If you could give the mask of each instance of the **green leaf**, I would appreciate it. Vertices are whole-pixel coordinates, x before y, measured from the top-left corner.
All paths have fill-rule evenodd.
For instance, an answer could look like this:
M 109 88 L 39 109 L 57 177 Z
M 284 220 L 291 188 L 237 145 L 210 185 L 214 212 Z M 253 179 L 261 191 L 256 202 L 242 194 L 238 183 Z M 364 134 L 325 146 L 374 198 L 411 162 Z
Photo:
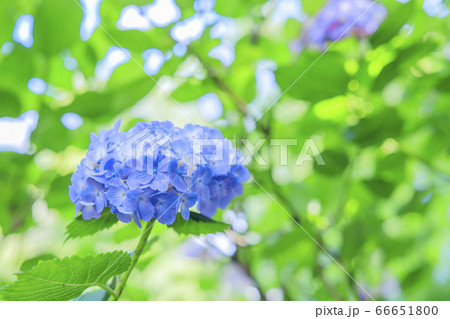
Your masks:
M 399 215 L 404 215 L 411 212 L 423 213 L 425 210 L 429 205 L 433 196 L 433 192 L 427 191 L 416 191 L 412 197 L 405 205 L 401 207 L 399 211 Z
M 370 41 L 372 46 L 376 47 L 382 44 L 387 42 L 397 35 L 402 27 L 412 18 L 414 11 L 414 1 L 411 1 L 405 4 L 394 1 L 388 1 L 383 4 L 387 7 L 389 12 L 386 19 L 380 26 L 376 32 L 371 36 Z
M 203 80 L 199 80 L 194 78 L 189 78 L 186 82 L 182 84 L 171 93 L 172 97 L 176 100 L 182 102 L 186 102 L 195 100 L 207 93 L 204 92 L 213 91 L 215 87 L 210 79 Z
M 73 220 L 66 228 L 67 240 L 71 238 L 79 238 L 89 236 L 102 230 L 107 229 L 113 226 L 118 220 L 114 214 L 108 212 L 104 212 L 101 217 L 97 219 L 85 220 L 80 216 Z
M 365 181 L 364 182 L 366 185 L 372 192 L 380 197 L 387 198 L 391 195 L 395 187 L 395 184 L 389 182 L 379 178 L 376 178 L 371 180 Z
M 92 77 L 95 73 L 96 64 L 99 60 L 103 58 L 107 51 L 107 47 L 103 53 L 100 49 L 96 50 L 95 43 L 87 42 L 76 42 L 71 51 L 72 56 L 76 59 L 79 68 L 86 78 Z M 103 56 L 100 55 L 103 54 Z
M 215 221 L 203 215 L 194 212 L 190 212 L 190 219 L 186 221 L 182 218 L 181 214 L 178 214 L 176 219 L 173 224 L 168 227 L 172 228 L 176 232 L 180 234 L 184 234 L 199 235 L 203 234 L 212 233 L 222 232 L 231 227 L 228 224 L 220 222 Z
M 343 237 L 343 242 L 341 250 L 341 253 L 344 258 L 352 258 L 355 251 L 359 251 L 364 244 L 365 244 L 365 240 L 368 234 L 364 232 L 363 233 L 364 225 L 360 220 L 356 220 L 351 223 L 345 225 L 342 231 Z
M 75 97 L 72 103 L 65 108 L 66 111 L 73 112 L 78 114 L 83 117 L 94 118 L 97 120 L 110 120 L 110 114 L 117 114 L 129 107 L 133 106 L 138 101 L 146 95 L 151 90 L 155 83 L 152 79 L 145 75 L 144 75 L 136 80 L 121 86 L 114 87 L 110 89 L 101 92 L 91 91 L 86 92 Z
M 256 11 L 256 8 L 265 2 L 261 0 L 252 0 L 243 2 L 238 0 L 230 0 L 228 1 L 217 1 L 215 5 L 214 10 L 221 15 L 234 17 L 238 17 L 243 15 L 248 14 L 248 12 L 253 10 Z
M 16 117 L 20 115 L 21 108 L 21 104 L 19 99 L 13 94 L 7 91 L 1 90 L 0 91 L 0 116 L 3 117 L 3 116 Z
M 36 129 L 31 136 L 31 141 L 36 145 L 39 150 L 48 148 L 53 151 L 59 152 L 64 150 L 72 141 L 70 135 L 70 131 L 62 125 L 60 118 L 64 111 L 62 109 L 54 110 L 44 106 L 39 112 L 39 121 Z M 64 188 L 67 188 L 67 183 Z
M 326 0 L 318 0 L 316 1 L 303 1 L 302 4 L 302 11 L 303 9 L 305 13 L 313 15 L 314 14 L 318 13 L 318 11 L 324 7 L 326 3 Z
M 71 174 L 68 174 L 64 176 L 59 176 L 55 177 L 51 183 L 48 191 L 46 194 L 45 199 L 47 202 L 49 208 L 54 208 L 63 210 L 68 208 L 67 193 L 67 186 L 71 184 Z
M 57 257 L 52 254 L 43 254 L 27 260 L 23 262 L 21 266 L 20 271 L 25 272 L 30 270 L 35 266 L 42 260 L 43 261 L 50 260 L 55 258 Z
M 397 109 L 387 108 L 369 117 L 362 118 L 357 125 L 348 128 L 346 134 L 346 138 L 360 145 L 365 146 L 381 143 L 385 139 L 389 137 L 396 137 L 401 133 L 403 126 L 403 121 L 396 110 Z
M 54 57 L 48 59 L 48 71 L 42 71 L 41 76 L 44 79 L 49 83 L 50 83 L 54 86 L 67 90 L 72 90 L 73 72 L 67 69 L 64 65 L 64 60 L 57 56 L 52 56 Z
M 11 53 L 3 57 L 0 61 L 0 86 L 11 93 L 16 93 L 16 97 L 26 94 L 28 81 L 32 76 L 35 69 L 34 57 L 29 55 L 29 51 L 23 47 L 19 46 Z
M 17 9 L 17 4 L 11 1 L 1 1 L 0 4 L 0 44 L 10 40 L 14 27 L 15 23 L 15 18 L 13 14 Z
M 434 41 L 426 41 L 428 42 L 415 43 L 406 48 L 398 52 L 397 58 L 386 66 L 385 66 L 376 79 L 373 84 L 373 90 L 379 90 L 383 89 L 386 85 L 399 76 L 400 74 L 410 72 L 410 68 L 419 60 L 434 51 L 437 45 Z
M 297 99 L 307 100 L 314 103 L 326 99 L 339 95 L 345 94 L 347 90 L 347 86 L 350 79 L 349 75 L 345 72 L 344 65 L 344 60 L 342 56 L 334 52 L 328 52 L 322 55 L 315 52 L 304 52 L 299 61 L 298 65 L 291 65 L 281 66 L 275 73 L 277 81 L 283 91 L 289 95 Z
M 325 165 L 319 165 L 315 162 L 314 166 L 316 171 L 322 174 L 329 175 L 338 175 L 343 173 L 349 162 L 349 160 L 345 152 L 340 151 L 336 150 L 325 150 L 321 155 L 324 161 Z
M 383 179 L 388 181 L 397 182 L 399 178 L 404 179 L 404 173 L 406 165 L 407 157 L 404 153 L 396 152 L 397 153 L 390 154 L 380 160 L 377 164 L 377 168 L 376 175 L 381 177 Z
M 49 56 L 71 46 L 79 39 L 79 27 L 82 17 L 82 8 L 73 1 L 48 0 L 40 2 L 41 4 L 38 8 L 35 17 L 35 21 L 33 31 L 33 37 L 37 48 L 44 53 Z
M 129 254 L 122 251 L 116 251 L 108 253 L 84 257 L 73 256 L 62 259 L 56 259 L 49 261 L 42 261 L 35 267 L 29 271 L 17 274 L 18 280 L 15 282 L 5 287 L 0 292 L 3 300 L 33 300 L 37 301 L 42 300 L 70 300 L 82 294 L 83 291 L 93 286 L 104 286 L 109 279 L 126 271 L 130 265 L 131 261 Z
M 32 220 L 31 215 L 31 206 L 36 197 L 27 189 L 26 185 L 36 185 L 37 181 L 40 177 L 40 172 L 36 170 L 33 161 L 33 157 L 11 152 L 2 152 L 0 158 L 0 174 L 2 182 L 0 185 L 0 213 L 0 226 L 4 235 L 16 232 L 20 232 L 28 228 Z
M 83 117 L 90 117 L 92 118 L 104 115 L 109 113 L 113 99 L 113 95 L 112 92 L 101 92 L 89 91 L 77 96 L 76 96 L 72 103 L 65 108 L 69 111 L 76 113 Z

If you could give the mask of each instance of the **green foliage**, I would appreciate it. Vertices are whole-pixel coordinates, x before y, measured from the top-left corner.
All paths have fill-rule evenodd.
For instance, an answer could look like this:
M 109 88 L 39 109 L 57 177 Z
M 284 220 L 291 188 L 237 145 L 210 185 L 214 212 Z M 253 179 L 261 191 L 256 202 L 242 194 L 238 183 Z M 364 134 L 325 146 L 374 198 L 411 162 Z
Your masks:
M 106 284 L 109 279 L 126 271 L 130 265 L 131 259 L 129 255 L 122 251 L 116 251 L 112 252 L 83 258 L 76 256 L 39 262 L 37 266 L 28 271 L 17 274 L 18 280 L 12 284 L 1 289 L 0 291 L 1 295 L 4 300 L 70 300 L 77 297 L 85 290 L 93 286 L 102 286 Z
M 59 53 L 62 49 L 69 48 L 79 39 L 79 30 L 78 25 L 80 24 L 82 16 L 82 11 L 75 1 L 65 3 L 57 0 L 46 0 L 41 2 L 36 13 L 37 17 L 34 25 L 33 34 L 35 38 L 37 49 L 41 51 L 48 56 Z M 64 23 L 61 23 L 61 17 L 64 17 Z
M 171 225 L 169 227 L 179 234 L 192 235 L 198 235 L 212 233 L 222 232 L 231 227 L 228 224 L 216 221 L 200 214 L 194 212 L 190 212 L 190 218 L 188 221 L 184 220 L 180 214 L 177 215 L 175 222 Z
M 410 21 L 412 20 L 412 16 L 414 12 L 414 1 L 410 1 L 405 4 L 403 4 L 397 1 L 389 1 L 384 4 L 388 7 L 389 13 L 386 19 L 380 27 L 370 39 L 372 45 L 376 47 L 390 40 L 395 36 L 396 36 L 401 28 Z
M 323 55 L 319 53 L 309 52 L 300 57 L 299 61 L 293 66 L 286 66 L 280 67 L 276 74 L 278 83 L 283 91 L 295 98 L 316 102 L 342 94 L 347 91 L 347 84 L 350 79 L 343 66 L 344 58 L 338 54 L 333 52 Z M 311 68 L 314 71 L 310 72 Z
M 43 254 L 27 260 L 23 262 L 22 266 L 20 267 L 20 271 L 22 272 L 26 272 L 30 270 L 35 266 L 42 260 L 42 261 L 51 260 L 57 257 L 51 254 Z
M 189 79 L 187 82 L 181 85 L 172 93 L 172 97 L 178 101 L 184 102 L 188 101 L 192 101 L 197 99 L 205 94 L 205 88 L 212 88 L 214 87 L 212 83 L 209 79 L 203 81 L 196 79 Z
M 396 110 L 394 109 L 384 109 L 377 113 L 372 115 L 372 116 L 361 119 L 358 124 L 349 128 L 347 135 L 350 140 L 363 146 L 373 145 L 381 142 L 389 137 L 398 136 L 401 132 L 403 123 Z
M 7 91 L 0 91 L 0 108 L 3 116 L 16 117 L 20 115 L 20 102 L 18 98 L 13 94 Z
M 27 185 L 37 183 L 41 179 L 42 173 L 36 169 L 35 165 L 32 161 L 32 157 L 13 153 L 3 153 L 0 159 L 0 173 L 3 183 L 0 184 L 0 212 L 0 226 L 5 234 L 13 233 L 18 231 L 22 231 L 32 224 L 30 214 L 31 206 L 36 196 L 33 192 Z
M 328 149 L 321 154 L 325 165 L 318 165 L 315 162 L 315 168 L 317 172 L 328 175 L 341 175 L 344 171 L 349 162 L 348 158 L 346 153 L 342 152 L 343 151 L 335 150 Z
M 385 67 L 384 68 L 377 78 L 374 83 L 373 90 L 379 90 L 389 83 L 402 73 L 406 71 L 420 59 L 429 54 L 436 48 L 436 44 L 432 41 L 428 41 L 424 43 L 416 43 L 410 46 L 399 51 L 396 59 Z
M 265 2 L 261 0 L 250 0 L 243 3 L 238 0 L 231 0 L 229 1 L 218 1 L 214 9 L 220 14 L 226 16 L 234 17 L 238 17 L 250 13 L 249 11 L 254 9 L 256 7 L 260 7 Z
M 66 232 L 67 236 L 66 240 L 71 239 L 80 238 L 92 235 L 100 231 L 110 228 L 118 222 L 117 217 L 113 214 L 106 211 L 97 219 L 88 220 L 84 220 L 81 215 L 74 219 L 66 228 Z

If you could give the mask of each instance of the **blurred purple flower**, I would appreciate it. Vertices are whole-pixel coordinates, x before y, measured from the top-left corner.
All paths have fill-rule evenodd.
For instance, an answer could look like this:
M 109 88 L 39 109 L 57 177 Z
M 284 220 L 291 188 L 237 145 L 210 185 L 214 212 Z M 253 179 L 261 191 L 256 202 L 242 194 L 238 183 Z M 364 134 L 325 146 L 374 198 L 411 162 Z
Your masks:
M 376 3 L 370 0 L 330 0 L 306 28 L 301 41 L 301 47 L 312 45 L 323 49 L 327 41 L 336 41 L 354 34 L 358 37 L 364 37 L 373 34 L 377 29 L 386 16 L 386 9 L 382 4 Z

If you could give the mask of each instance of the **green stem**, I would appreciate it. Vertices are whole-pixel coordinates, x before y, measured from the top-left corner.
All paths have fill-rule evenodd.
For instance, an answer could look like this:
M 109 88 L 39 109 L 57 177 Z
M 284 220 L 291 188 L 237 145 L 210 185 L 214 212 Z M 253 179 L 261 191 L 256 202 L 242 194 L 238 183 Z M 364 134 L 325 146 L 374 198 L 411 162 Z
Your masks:
M 137 245 L 134 254 L 133 253 L 131 264 L 126 273 L 122 276 L 120 281 L 113 295 L 111 295 L 111 300 L 118 300 L 120 297 L 123 291 L 129 277 L 132 271 L 138 262 L 139 258 L 143 251 L 148 239 L 155 221 L 151 220 L 148 221 Z
M 103 285 L 99 284 L 97 286 L 101 288 L 111 295 L 112 297 L 116 299 L 118 298 L 117 295 L 112 288 L 107 285 Z

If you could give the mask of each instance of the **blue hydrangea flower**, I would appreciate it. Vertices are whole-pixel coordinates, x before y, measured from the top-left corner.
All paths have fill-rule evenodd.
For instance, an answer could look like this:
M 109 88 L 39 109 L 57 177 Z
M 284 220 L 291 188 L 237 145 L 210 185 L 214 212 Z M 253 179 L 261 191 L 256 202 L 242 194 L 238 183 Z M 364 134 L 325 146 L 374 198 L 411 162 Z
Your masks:
M 169 192 L 163 193 L 158 196 L 154 198 L 155 212 L 156 216 L 154 217 L 161 223 L 171 225 L 175 220 L 177 212 L 177 205 L 180 195 L 171 189 Z
M 69 191 L 70 200 L 75 204 L 76 214 L 81 213 L 83 219 L 99 218 L 107 205 L 120 221 L 127 223 L 133 221 L 141 228 L 141 221 L 148 221 L 154 218 L 164 224 L 173 224 L 179 211 L 184 219 L 189 220 L 190 210 L 193 206 L 202 214 L 209 217 L 213 216 L 218 208 L 225 209 L 235 197 L 243 193 L 243 183 L 249 179 L 250 173 L 243 163 L 243 157 L 222 134 L 218 129 L 189 124 L 182 128 L 175 127 L 170 121 L 145 123 L 139 122 L 127 132 L 119 132 L 120 120 L 111 130 L 102 131 L 97 135 L 91 133 L 91 141 L 86 155 L 72 176 Z
M 212 180 L 212 174 L 213 176 L 212 170 L 205 166 L 200 166 L 195 172 L 193 175 L 192 180 L 191 187 L 192 191 L 199 195 L 199 197 L 205 200 L 209 200 L 210 198 L 210 190 L 209 186 Z
M 180 207 L 180 212 L 182 216 L 185 220 L 188 220 L 190 216 L 190 211 L 189 209 L 195 205 L 197 201 L 198 196 L 194 193 L 190 192 L 186 192 L 188 193 L 184 193 L 179 197 L 177 205 L 181 206 Z
M 386 9 L 382 4 L 374 2 L 370 0 L 330 0 L 306 28 L 302 38 L 302 46 L 313 45 L 323 49 L 327 41 L 337 41 L 353 34 L 359 37 L 364 37 L 373 34 L 386 17 Z
M 170 181 L 175 188 L 182 192 L 184 192 L 188 190 L 188 186 L 185 180 L 185 178 L 188 172 L 188 167 L 185 163 L 178 164 L 178 160 L 174 159 L 169 163 L 168 168 L 168 173 L 170 180 Z

